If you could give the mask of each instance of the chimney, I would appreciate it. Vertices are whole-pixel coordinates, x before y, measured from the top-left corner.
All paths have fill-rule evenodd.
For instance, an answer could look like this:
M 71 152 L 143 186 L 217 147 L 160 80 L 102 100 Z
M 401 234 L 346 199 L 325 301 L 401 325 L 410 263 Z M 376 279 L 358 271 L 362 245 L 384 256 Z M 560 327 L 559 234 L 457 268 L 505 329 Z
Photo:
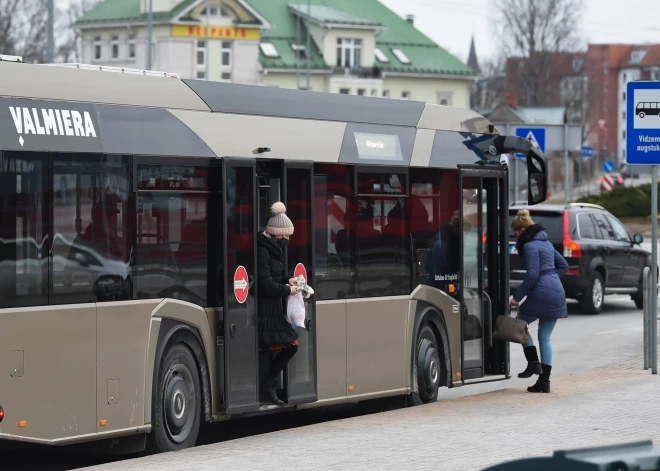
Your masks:
M 515 93 L 511 92 L 507 92 L 505 96 L 505 103 L 515 109 L 518 107 L 517 96 Z
M 411 14 L 407 14 L 405 18 L 407 22 L 411 24 L 412 25 L 414 25 L 414 20 L 415 16 Z

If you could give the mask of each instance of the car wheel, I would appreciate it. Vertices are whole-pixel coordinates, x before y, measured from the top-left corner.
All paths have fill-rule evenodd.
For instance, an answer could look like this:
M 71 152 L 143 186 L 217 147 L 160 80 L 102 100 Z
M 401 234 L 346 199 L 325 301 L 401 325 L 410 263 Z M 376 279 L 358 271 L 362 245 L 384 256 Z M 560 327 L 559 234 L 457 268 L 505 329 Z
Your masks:
M 603 279 L 600 273 L 595 271 L 589 276 L 589 289 L 581 296 L 580 303 L 580 307 L 585 313 L 592 314 L 597 314 L 601 312 L 604 298 L 604 286 Z
M 416 390 L 409 395 L 409 402 L 413 405 L 420 405 L 435 402 L 437 399 L 441 376 L 444 369 L 439 354 L 437 341 L 434 333 L 430 325 L 426 324 L 420 330 L 417 341 L 415 360 L 413 367 L 413 381 L 415 381 Z
M 165 354 L 161 361 L 152 401 L 153 415 L 152 430 L 148 438 L 148 451 L 152 453 L 160 453 L 179 450 L 195 446 L 200 427 L 202 398 L 201 393 L 201 384 L 195 360 L 192 351 L 182 342 L 173 345 Z
M 644 299 L 643 292 L 643 288 L 641 285 L 637 293 L 632 297 L 636 307 L 639 309 L 643 309 L 644 307 L 643 303 Z

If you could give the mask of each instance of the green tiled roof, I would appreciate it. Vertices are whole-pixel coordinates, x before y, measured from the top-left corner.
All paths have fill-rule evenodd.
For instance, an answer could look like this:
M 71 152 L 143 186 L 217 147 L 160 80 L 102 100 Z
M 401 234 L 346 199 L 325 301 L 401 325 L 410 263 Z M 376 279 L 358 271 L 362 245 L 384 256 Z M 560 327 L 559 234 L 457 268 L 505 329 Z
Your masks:
M 454 75 L 459 76 L 476 76 L 475 72 L 460 60 L 439 46 L 419 31 L 410 23 L 400 17 L 377 0 L 310 0 L 311 7 L 310 16 L 320 22 L 335 22 L 347 24 L 381 26 L 385 28 L 376 38 L 376 45 L 389 59 L 389 63 L 381 63 L 376 59 L 373 64 L 384 72 Z M 276 39 L 296 39 L 296 20 L 293 12 L 299 11 L 302 16 L 307 16 L 307 5 L 295 3 L 290 0 L 247 0 L 245 1 L 273 26 L 262 34 L 262 41 L 272 42 Z M 410 60 L 410 64 L 402 64 L 392 52 L 392 48 L 401 49 Z M 287 63 L 283 53 L 276 44 L 278 51 L 282 56 L 276 68 L 295 68 L 295 62 Z M 260 60 L 263 67 L 269 68 L 271 61 L 261 53 Z M 305 28 L 301 25 L 301 38 L 305 38 Z M 329 68 L 327 64 L 321 68 Z
M 321 23 L 337 23 L 351 25 L 383 26 L 379 23 L 372 20 L 358 17 L 346 12 L 340 11 L 324 5 L 310 5 L 309 12 L 310 18 Z M 290 4 L 288 7 L 294 12 L 306 18 L 308 11 L 307 4 Z
M 95 7 L 86 13 L 74 23 L 74 26 L 88 26 L 112 23 L 139 23 L 147 21 L 147 14 L 140 14 L 140 0 L 104 0 Z M 197 0 L 182 0 L 175 8 L 167 12 L 154 12 L 152 16 L 154 21 L 167 21 L 171 20 L 179 15 L 191 6 Z

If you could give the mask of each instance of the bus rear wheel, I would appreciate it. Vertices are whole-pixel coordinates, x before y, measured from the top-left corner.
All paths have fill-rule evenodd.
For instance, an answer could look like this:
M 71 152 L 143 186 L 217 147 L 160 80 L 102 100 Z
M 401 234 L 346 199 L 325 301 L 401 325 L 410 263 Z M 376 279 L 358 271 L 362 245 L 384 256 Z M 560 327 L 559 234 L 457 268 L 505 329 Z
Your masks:
M 148 438 L 148 451 L 152 453 L 158 453 L 181 450 L 195 445 L 200 428 L 201 418 L 201 384 L 194 356 L 190 349 L 183 343 L 179 342 L 170 347 L 162 359 L 158 373 L 158 377 L 152 403 L 153 411 L 152 430 Z
M 413 367 L 413 380 L 415 381 L 414 390 L 409 397 L 409 402 L 413 405 L 419 405 L 431 403 L 437 400 L 438 393 L 442 371 L 442 366 L 436 338 L 433 330 L 429 324 L 425 324 L 420 330 L 417 340 L 416 351 Z

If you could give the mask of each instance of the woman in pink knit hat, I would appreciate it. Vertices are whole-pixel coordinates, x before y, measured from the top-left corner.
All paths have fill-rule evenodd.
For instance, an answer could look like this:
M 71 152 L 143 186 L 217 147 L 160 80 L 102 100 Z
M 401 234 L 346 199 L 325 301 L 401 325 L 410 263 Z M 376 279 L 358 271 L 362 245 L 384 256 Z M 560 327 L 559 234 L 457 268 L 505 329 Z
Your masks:
M 291 220 L 287 217 L 285 205 L 281 202 L 277 202 L 271 206 L 272 215 L 267 224 L 266 230 L 257 236 L 258 270 L 258 324 L 260 348 L 278 352 L 275 356 L 260 388 L 261 393 L 265 399 L 277 405 L 285 405 L 278 397 L 275 388 L 279 376 L 290 360 L 298 350 L 297 343 L 298 334 L 286 319 L 283 300 L 288 296 L 297 294 L 297 287 L 293 278 L 287 279 L 285 272 L 284 250 L 294 230 Z

